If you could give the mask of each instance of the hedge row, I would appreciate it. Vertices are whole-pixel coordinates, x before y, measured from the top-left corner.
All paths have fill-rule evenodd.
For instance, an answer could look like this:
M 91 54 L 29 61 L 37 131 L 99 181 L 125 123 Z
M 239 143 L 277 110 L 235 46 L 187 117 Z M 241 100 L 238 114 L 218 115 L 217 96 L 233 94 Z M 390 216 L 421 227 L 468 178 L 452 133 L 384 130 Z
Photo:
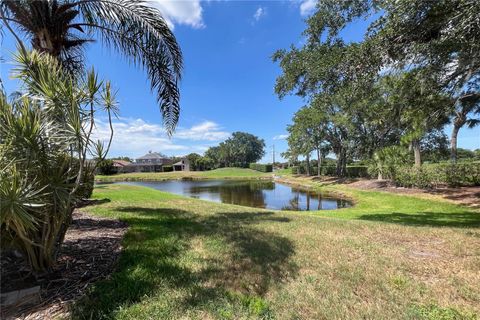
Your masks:
M 173 166 L 171 165 L 165 165 L 161 168 L 163 168 L 163 172 L 172 172 L 173 170 Z
M 272 172 L 273 168 L 271 164 L 266 164 L 250 163 L 249 167 L 250 169 L 262 172 Z
M 346 166 L 346 176 L 352 178 L 362 177 L 366 178 L 369 177 L 368 170 L 368 166 L 352 166 Z M 321 175 L 330 176 L 336 176 L 336 166 L 321 166 Z M 292 166 L 292 174 L 306 174 L 307 170 L 306 169 L 306 165 L 302 165 L 298 166 Z M 310 174 L 313 175 L 317 174 L 317 167 L 310 166 Z
M 480 185 L 480 163 L 476 162 L 470 163 L 444 164 L 424 164 L 421 168 L 407 167 L 400 167 L 396 169 L 395 182 L 398 186 L 424 188 L 435 188 L 441 186 L 450 186 L 454 187 L 459 186 L 476 186 Z

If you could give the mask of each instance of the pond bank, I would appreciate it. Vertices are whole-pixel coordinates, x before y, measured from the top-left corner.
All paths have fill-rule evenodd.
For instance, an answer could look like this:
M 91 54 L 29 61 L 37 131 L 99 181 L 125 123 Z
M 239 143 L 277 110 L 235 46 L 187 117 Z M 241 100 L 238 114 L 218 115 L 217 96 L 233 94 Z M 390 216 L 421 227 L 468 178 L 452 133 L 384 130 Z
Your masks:
M 197 180 L 220 179 L 243 179 L 247 180 L 251 179 L 258 180 L 271 180 L 273 176 L 272 173 L 266 173 L 244 168 L 223 168 L 207 171 L 190 171 L 168 172 L 156 172 L 134 173 L 119 174 L 106 176 L 98 175 L 95 178 L 95 182 L 107 182 L 130 181 L 153 181 L 176 180 Z
M 348 190 L 358 190 L 386 192 L 392 194 L 411 196 L 426 199 L 445 201 L 465 206 L 472 209 L 480 210 L 480 186 L 449 188 L 425 189 L 397 187 L 386 180 L 364 179 L 341 179 L 333 177 L 320 177 L 312 176 L 308 177 L 303 175 L 282 175 L 274 177 L 277 180 L 286 183 L 313 188 L 319 188 L 329 190 L 337 190 L 344 193 L 348 197 Z

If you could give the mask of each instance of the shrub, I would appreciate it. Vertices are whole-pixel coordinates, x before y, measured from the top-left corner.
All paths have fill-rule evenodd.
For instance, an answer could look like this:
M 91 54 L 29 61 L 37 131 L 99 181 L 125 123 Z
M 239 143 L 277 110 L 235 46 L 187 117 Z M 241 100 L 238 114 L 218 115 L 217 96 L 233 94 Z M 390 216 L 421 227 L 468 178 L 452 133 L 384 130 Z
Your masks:
M 77 196 L 81 199 L 87 199 L 91 198 L 93 191 L 94 187 L 95 171 L 95 166 L 92 164 L 90 164 L 85 166 L 83 175 L 82 180 L 82 182 L 77 190 Z
M 298 168 L 300 174 L 306 174 L 307 172 L 307 167 L 306 163 L 302 163 L 298 166 L 299 170 Z M 314 172 L 314 168 L 311 164 L 310 166 L 310 174 L 313 174 Z
M 164 165 L 163 168 L 163 172 L 172 172 L 173 170 L 173 166 L 171 165 Z
M 113 160 L 109 159 L 106 159 L 99 162 L 97 167 L 100 174 L 105 175 L 111 175 L 115 173 L 115 170 Z
M 361 177 L 366 178 L 370 177 L 369 171 L 367 166 L 351 165 L 353 166 L 347 166 L 347 177 L 352 178 L 356 178 Z M 336 166 L 327 165 L 329 166 L 321 166 L 321 175 L 328 176 L 336 176 Z M 298 166 L 291 166 L 292 174 L 306 174 L 306 165 L 302 165 Z M 317 174 L 317 167 L 311 167 L 309 172 L 313 175 Z
M 103 90 L 85 91 L 94 88 L 101 88 L 94 73 L 74 79 L 64 73 L 57 61 L 48 55 L 21 50 L 16 57 L 17 62 L 16 75 L 23 83 L 27 91 L 9 103 L 4 92 L 0 90 L 0 240 L 2 250 L 15 248 L 21 252 L 34 270 L 43 272 L 53 266 L 67 230 L 71 223 L 73 210 L 83 197 L 91 195 L 93 167 L 88 173 L 86 157 L 88 151 L 103 159 L 109 150 L 103 150 L 103 144 L 93 142 L 87 132 L 93 128 L 94 122 L 92 117 L 101 109 L 105 109 L 111 119 L 111 105 L 115 104 L 108 82 L 104 84 Z M 82 80 L 88 79 L 88 84 Z
M 272 172 L 273 168 L 271 164 L 266 164 L 250 163 L 249 167 L 250 169 L 262 172 Z
M 368 174 L 372 177 L 377 176 L 384 179 L 395 179 L 397 168 L 405 165 L 411 163 L 411 156 L 407 149 L 403 147 L 399 146 L 391 146 L 379 150 L 374 153 L 373 159 L 368 167 Z
M 397 168 L 396 175 L 394 181 L 399 186 L 425 188 L 434 188 L 447 185 L 452 187 L 459 186 L 471 186 L 480 185 L 480 163 L 470 162 L 464 162 L 466 163 L 449 164 L 451 163 L 429 164 L 425 164 L 419 168 L 405 166 Z
M 322 166 L 321 169 L 321 175 L 331 176 L 335 176 L 336 174 L 336 166 L 329 165 L 327 166 Z
M 347 166 L 346 170 L 347 176 L 347 177 L 352 178 L 366 178 L 370 177 L 369 171 L 367 166 L 354 165 L 356 166 L 351 165 L 353 166 Z
M 346 176 L 349 178 L 356 178 L 361 177 L 366 178 L 370 176 L 367 166 L 353 165 L 346 167 Z M 322 166 L 321 169 L 321 175 L 332 176 L 336 176 L 336 166 Z

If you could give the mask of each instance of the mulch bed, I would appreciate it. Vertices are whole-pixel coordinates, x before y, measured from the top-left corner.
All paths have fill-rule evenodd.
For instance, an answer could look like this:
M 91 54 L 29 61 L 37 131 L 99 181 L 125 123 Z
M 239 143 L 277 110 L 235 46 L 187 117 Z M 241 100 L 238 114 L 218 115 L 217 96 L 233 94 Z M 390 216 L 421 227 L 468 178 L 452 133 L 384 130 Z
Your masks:
M 0 258 L 1 276 L 1 292 L 6 293 L 11 291 L 40 286 L 40 301 L 34 304 L 2 308 L 0 315 L 0 319 L 49 319 L 68 314 L 68 308 L 71 303 L 83 295 L 90 284 L 96 281 L 107 277 L 114 269 L 121 251 L 121 242 L 127 229 L 126 223 L 116 220 L 102 218 L 91 216 L 76 210 L 73 216 L 73 222 L 66 235 L 57 263 L 51 272 L 34 276 L 29 270 L 22 258 L 12 253 L 2 254 Z

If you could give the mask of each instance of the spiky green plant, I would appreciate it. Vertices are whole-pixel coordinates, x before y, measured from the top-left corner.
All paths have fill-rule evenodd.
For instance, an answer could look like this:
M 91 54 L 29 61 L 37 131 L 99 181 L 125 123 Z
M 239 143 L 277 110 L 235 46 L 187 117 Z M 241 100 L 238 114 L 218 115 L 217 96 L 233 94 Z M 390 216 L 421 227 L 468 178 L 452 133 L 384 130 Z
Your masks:
M 87 163 L 87 157 L 98 148 L 91 138 L 92 129 L 95 125 L 95 114 L 104 110 L 109 119 L 116 109 L 116 104 L 109 86 L 99 81 L 93 70 L 83 77 L 72 78 L 53 57 L 36 51 L 28 52 L 21 49 L 15 57 L 17 64 L 13 75 L 23 83 L 22 94 L 16 96 L 13 101 L 8 101 L 4 92 L 0 93 L 0 226 L 2 247 L 16 248 L 24 253 L 33 269 L 38 270 L 45 270 L 54 264 L 56 256 L 70 223 L 75 206 L 82 196 L 82 189 L 87 181 L 84 180 L 95 168 Z M 102 150 L 100 157 L 104 157 L 108 150 Z

